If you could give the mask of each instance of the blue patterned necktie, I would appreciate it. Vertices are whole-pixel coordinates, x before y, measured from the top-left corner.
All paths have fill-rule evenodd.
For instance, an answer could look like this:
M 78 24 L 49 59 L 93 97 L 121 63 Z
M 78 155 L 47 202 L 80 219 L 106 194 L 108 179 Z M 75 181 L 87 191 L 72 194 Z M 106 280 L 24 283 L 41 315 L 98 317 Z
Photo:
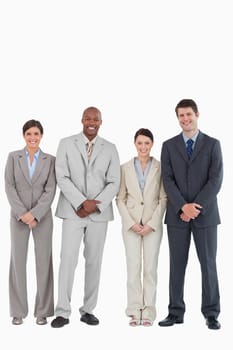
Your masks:
M 191 157 L 193 150 L 192 146 L 193 146 L 194 141 L 192 139 L 188 139 L 186 142 L 186 147 L 189 158 Z

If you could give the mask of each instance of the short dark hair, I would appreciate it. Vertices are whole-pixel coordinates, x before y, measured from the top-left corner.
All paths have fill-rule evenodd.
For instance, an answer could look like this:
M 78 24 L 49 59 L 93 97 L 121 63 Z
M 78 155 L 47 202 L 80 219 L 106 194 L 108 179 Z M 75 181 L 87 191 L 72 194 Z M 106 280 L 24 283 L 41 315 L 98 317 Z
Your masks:
M 149 129 L 143 128 L 139 128 L 141 129 L 137 130 L 134 136 L 134 142 L 136 142 L 137 137 L 140 135 L 146 136 L 150 138 L 152 142 L 154 142 L 154 138 L 152 133 Z
M 186 108 L 188 107 L 192 108 L 195 113 L 198 113 L 198 109 L 197 105 L 195 101 L 191 99 L 182 99 L 177 105 L 175 109 L 176 114 L 178 117 L 178 108 Z
M 24 124 L 22 129 L 23 131 L 23 135 L 25 134 L 27 130 L 33 127 L 37 127 L 40 131 L 42 136 L 43 134 L 43 128 L 40 122 L 36 120 L 32 119 L 30 120 L 29 120 Z

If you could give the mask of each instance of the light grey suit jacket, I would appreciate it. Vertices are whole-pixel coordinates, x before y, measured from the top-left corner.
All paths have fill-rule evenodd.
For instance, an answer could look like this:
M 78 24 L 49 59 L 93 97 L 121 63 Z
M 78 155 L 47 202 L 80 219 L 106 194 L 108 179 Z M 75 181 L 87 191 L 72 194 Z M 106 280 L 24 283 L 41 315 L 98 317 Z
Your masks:
M 135 224 L 139 224 L 141 220 L 143 224 L 147 224 L 156 231 L 162 229 L 162 219 L 165 211 L 167 198 L 163 186 L 161 178 L 161 171 L 160 162 L 153 158 L 152 159 L 152 163 L 148 174 L 144 191 L 142 192 L 139 186 L 134 164 L 134 158 L 121 166 L 121 183 L 119 192 L 116 201 L 122 220 L 123 229 L 126 231 Z
M 75 212 L 86 199 L 93 199 L 102 201 L 98 206 L 100 212 L 91 214 L 89 217 L 94 221 L 106 221 L 113 220 L 112 200 L 118 191 L 120 182 L 120 168 L 119 157 L 115 145 L 98 136 L 96 139 L 90 161 L 88 162 L 86 147 L 82 133 L 68 137 L 61 140 L 58 147 L 55 166 L 56 170 L 57 183 L 61 191 L 59 198 L 56 212 L 56 216 L 63 218 L 77 218 L 83 220 L 77 216 Z
M 5 170 L 5 189 L 11 208 L 11 216 L 19 220 L 22 215 L 29 211 L 39 221 L 51 211 L 51 205 L 55 195 L 56 189 L 55 166 L 55 157 L 40 151 L 38 161 L 32 179 L 30 179 L 26 156 L 26 151 L 23 149 L 9 153 Z

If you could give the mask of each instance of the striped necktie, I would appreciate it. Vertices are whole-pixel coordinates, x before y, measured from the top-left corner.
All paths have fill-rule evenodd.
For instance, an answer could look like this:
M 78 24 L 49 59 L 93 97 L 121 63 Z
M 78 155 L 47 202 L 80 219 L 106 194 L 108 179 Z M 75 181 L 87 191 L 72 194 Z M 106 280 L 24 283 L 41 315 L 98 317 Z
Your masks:
M 87 145 L 87 155 L 89 161 L 92 153 L 93 147 L 93 143 L 89 141 L 86 145 Z
M 193 146 L 192 148 L 194 141 L 192 139 L 188 139 L 186 142 L 186 147 L 189 158 L 191 157 L 193 150 Z

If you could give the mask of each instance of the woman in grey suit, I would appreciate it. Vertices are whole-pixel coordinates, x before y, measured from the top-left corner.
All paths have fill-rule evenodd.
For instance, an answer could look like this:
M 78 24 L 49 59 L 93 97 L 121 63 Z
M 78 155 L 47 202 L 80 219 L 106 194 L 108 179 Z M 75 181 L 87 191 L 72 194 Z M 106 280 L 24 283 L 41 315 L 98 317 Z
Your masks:
M 29 237 L 31 231 L 34 240 L 36 268 L 37 289 L 34 314 L 36 318 L 36 324 L 43 325 L 47 323 L 47 317 L 54 315 L 53 282 L 52 247 L 52 238 L 53 222 L 52 218 L 51 205 L 54 198 L 56 189 L 55 166 L 55 157 L 49 154 L 44 153 L 39 147 L 40 142 L 43 135 L 43 128 L 40 122 L 35 120 L 28 120 L 23 127 L 23 134 L 26 144 L 24 149 L 9 153 L 6 165 L 5 174 L 5 189 L 11 209 L 10 227 L 11 231 L 11 254 L 9 280 L 10 314 L 13 318 L 11 322 L 15 325 L 21 325 L 28 312 L 26 269 Z
M 119 192 L 116 201 L 122 220 L 122 229 L 126 255 L 127 267 L 127 289 L 128 303 L 126 311 L 127 316 L 131 317 L 129 324 L 134 327 L 141 324 L 145 326 L 151 326 L 156 316 L 155 302 L 156 298 L 157 276 L 157 265 L 160 246 L 162 235 L 162 220 L 166 205 L 166 195 L 162 186 L 160 163 L 154 157 L 150 156 L 150 152 L 153 145 L 153 135 L 149 129 L 139 129 L 135 135 L 134 140 L 138 155 L 137 156 L 121 166 L 121 183 Z M 141 280 L 142 264 L 143 266 L 143 280 Z

